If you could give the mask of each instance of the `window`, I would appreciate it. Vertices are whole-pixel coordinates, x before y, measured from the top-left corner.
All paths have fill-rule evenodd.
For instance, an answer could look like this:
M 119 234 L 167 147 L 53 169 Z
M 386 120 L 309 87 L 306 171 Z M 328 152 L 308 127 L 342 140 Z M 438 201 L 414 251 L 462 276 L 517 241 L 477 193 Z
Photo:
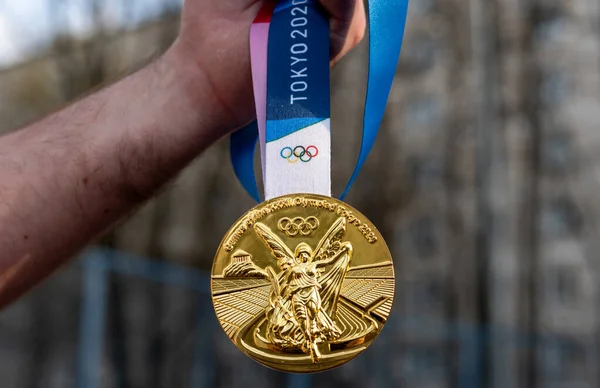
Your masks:
M 431 382 L 436 381 L 443 382 L 445 377 L 445 372 L 444 353 L 442 349 L 437 346 L 413 346 L 407 349 L 404 359 L 404 363 L 403 367 L 404 373 L 404 377 L 412 384 L 419 382 Z
M 573 151 L 571 137 L 568 132 L 554 132 L 545 137 L 542 150 L 543 162 L 544 167 L 547 172 L 553 174 L 558 174 L 567 170 L 573 157 Z
M 431 217 L 423 217 L 412 222 L 412 223 L 409 227 L 408 233 L 410 241 L 410 245 L 415 255 L 421 258 L 427 258 L 437 253 L 438 249 L 438 244 L 435 223 L 434 219 Z
M 586 362 L 587 354 L 585 346 L 582 342 L 571 338 L 557 338 L 555 339 L 550 339 L 548 345 L 548 362 L 546 373 L 546 379 L 553 381 L 570 382 L 586 380 Z
M 561 197 L 552 200 L 545 204 L 542 213 L 542 231 L 549 237 L 558 237 L 570 234 L 578 234 L 582 226 L 582 217 L 580 211 L 570 198 L 566 197 Z
M 412 309 L 414 314 L 423 316 L 424 315 L 434 315 L 438 313 L 441 314 L 443 307 L 443 294 L 444 296 L 443 283 L 437 278 L 428 278 L 426 279 L 421 279 L 413 283 L 411 292 L 412 296 Z
M 579 300 L 579 287 L 580 281 L 578 268 L 564 265 L 552 269 L 548 281 L 550 301 L 557 304 L 564 305 L 573 305 Z
M 555 18 L 542 23 L 538 25 L 534 33 L 537 44 L 543 46 L 547 46 L 552 43 L 558 40 L 564 33 L 566 26 L 566 24 L 562 18 Z
M 441 174 L 441 165 L 438 160 L 427 158 L 412 158 L 408 163 L 410 167 L 412 181 L 415 188 L 420 189 L 427 189 L 431 188 L 440 182 Z
M 425 35 L 418 35 L 410 38 L 410 42 L 404 45 L 398 69 L 399 72 L 407 73 L 411 75 L 421 74 L 431 69 L 435 65 L 437 48 L 433 38 Z
M 569 83 L 566 74 L 560 71 L 551 71 L 544 76 L 542 82 L 540 93 L 541 93 L 541 100 L 548 105 L 554 105 L 562 103 L 568 97 L 569 91 Z
M 414 97 L 408 101 L 404 109 L 405 127 L 410 130 L 416 127 L 433 126 L 437 124 L 440 118 L 440 106 L 438 101 L 436 98 L 429 96 L 422 96 L 418 97 Z
M 411 8 L 411 12 L 415 12 L 415 14 L 425 15 L 433 11 L 434 7 L 435 7 L 438 0 L 422 0 L 414 2 L 410 3 Z
M 566 26 L 564 13 L 559 7 L 545 7 L 537 9 L 537 19 L 535 24 L 534 37 L 538 45 L 547 45 L 552 43 L 559 39 L 564 33 Z

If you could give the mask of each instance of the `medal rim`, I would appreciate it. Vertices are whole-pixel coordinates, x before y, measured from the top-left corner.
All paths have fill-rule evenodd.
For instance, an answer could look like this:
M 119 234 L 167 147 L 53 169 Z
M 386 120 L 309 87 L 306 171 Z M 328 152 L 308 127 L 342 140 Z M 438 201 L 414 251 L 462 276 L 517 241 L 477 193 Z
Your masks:
M 213 280 L 214 272 L 218 257 L 222 250 L 228 251 L 224 247 L 233 230 L 243 221 L 248 214 L 257 209 L 277 201 L 288 198 L 293 199 L 299 197 L 312 199 L 333 201 L 339 204 L 343 204 L 349 210 L 368 222 L 371 229 L 379 239 L 376 242 L 383 244 L 384 249 L 388 252 L 393 271 L 394 289 L 394 297 L 392 297 L 391 308 L 392 310 L 395 301 L 396 279 L 396 272 L 394 266 L 394 261 L 390 249 L 381 233 L 368 217 L 351 205 L 339 199 L 325 195 L 310 193 L 293 193 L 272 198 L 257 204 L 242 214 L 228 229 L 225 235 L 222 239 L 215 253 L 212 266 L 211 265 L 210 281 L 211 301 L 213 305 L 213 311 L 222 331 L 235 347 L 247 357 L 260 365 L 279 372 L 298 374 L 311 374 L 325 372 L 342 366 L 353 360 L 369 348 L 381 333 L 385 327 L 391 315 L 389 315 L 378 332 L 365 348 L 357 352 L 341 362 L 319 368 L 310 368 L 316 364 L 302 364 L 301 367 L 308 370 L 290 369 L 284 367 L 288 364 L 281 360 L 281 368 L 273 364 L 267 363 L 260 360 L 238 345 L 234 339 L 227 335 L 215 308 L 215 297 L 213 287 Z

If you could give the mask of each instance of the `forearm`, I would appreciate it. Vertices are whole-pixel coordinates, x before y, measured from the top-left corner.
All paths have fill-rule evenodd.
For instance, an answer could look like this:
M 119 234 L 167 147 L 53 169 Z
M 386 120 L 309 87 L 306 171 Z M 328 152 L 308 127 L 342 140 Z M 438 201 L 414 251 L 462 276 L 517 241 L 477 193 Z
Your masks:
M 170 52 L 155 63 L 116 84 L 24 129 L 0 138 L 0 305 L 6 304 L 44 277 L 136 206 L 146 199 L 223 133 L 224 111 L 217 103 L 210 84 L 200 69 L 181 60 Z

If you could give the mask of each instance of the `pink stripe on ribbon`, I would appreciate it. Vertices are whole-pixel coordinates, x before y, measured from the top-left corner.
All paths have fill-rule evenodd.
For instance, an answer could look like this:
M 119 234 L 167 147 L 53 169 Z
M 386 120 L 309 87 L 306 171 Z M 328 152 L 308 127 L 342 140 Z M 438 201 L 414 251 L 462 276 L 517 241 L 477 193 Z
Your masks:
M 270 24 L 271 19 L 276 3 L 271 1 L 265 1 L 252 26 L 250 32 L 250 52 L 255 101 L 261 156 L 263 176 L 263 182 L 264 184 L 265 168 L 266 125 L 267 81 L 268 43 Z

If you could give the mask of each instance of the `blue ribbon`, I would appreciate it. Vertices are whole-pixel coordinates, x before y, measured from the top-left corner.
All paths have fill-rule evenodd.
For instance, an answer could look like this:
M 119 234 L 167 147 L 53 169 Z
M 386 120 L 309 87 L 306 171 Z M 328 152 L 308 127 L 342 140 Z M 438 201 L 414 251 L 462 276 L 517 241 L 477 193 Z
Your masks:
M 260 203 L 260 198 L 254 170 L 254 165 L 255 151 L 258 140 L 258 123 L 255 121 L 231 135 L 230 147 L 231 159 L 235 173 L 244 188 L 253 199 Z
M 363 124 L 363 132 L 361 148 L 355 169 L 340 199 L 345 198 L 363 166 L 373 146 L 381 124 L 395 75 L 403 41 L 408 9 L 409 0 L 368 0 L 368 8 L 370 44 L 369 72 Z M 243 186 L 250 195 L 260 203 L 253 165 L 258 131 L 255 123 L 232 135 L 231 149 L 232 161 L 237 176 Z
M 309 126 L 330 118 L 330 74 L 329 57 L 330 53 L 329 36 L 329 21 L 315 0 L 307 0 L 295 8 L 304 10 L 305 14 L 290 12 L 290 8 L 300 1 L 280 0 L 271 19 L 268 47 L 268 70 L 266 139 L 267 143 L 280 139 Z M 311 85 L 303 92 L 289 92 L 293 81 Z M 292 27 L 293 21 L 297 16 L 307 21 L 307 26 L 296 28 Z M 291 54 L 291 48 L 296 46 L 304 49 L 302 53 Z M 304 29 L 308 28 L 306 36 L 292 34 Z M 299 73 L 300 77 L 290 78 L 294 71 Z M 295 102 L 290 100 L 295 97 Z

